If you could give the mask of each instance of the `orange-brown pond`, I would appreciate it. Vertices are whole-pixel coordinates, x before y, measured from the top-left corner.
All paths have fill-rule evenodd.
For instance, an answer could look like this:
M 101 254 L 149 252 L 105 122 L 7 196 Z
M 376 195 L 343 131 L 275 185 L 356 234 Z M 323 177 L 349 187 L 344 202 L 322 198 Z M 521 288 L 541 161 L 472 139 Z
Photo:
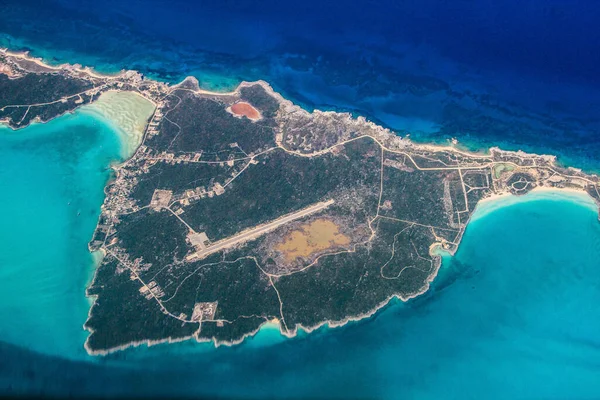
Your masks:
M 351 239 L 339 232 L 338 226 L 332 221 L 325 219 L 319 219 L 302 226 L 298 229 L 290 233 L 284 238 L 282 242 L 275 247 L 276 250 L 284 254 L 286 261 L 290 262 L 295 260 L 298 257 L 307 257 L 323 250 L 349 244 Z
M 239 116 L 245 116 L 252 120 L 256 120 L 261 118 L 260 113 L 253 106 L 248 103 L 244 102 L 240 102 L 232 105 L 231 108 L 232 113 Z

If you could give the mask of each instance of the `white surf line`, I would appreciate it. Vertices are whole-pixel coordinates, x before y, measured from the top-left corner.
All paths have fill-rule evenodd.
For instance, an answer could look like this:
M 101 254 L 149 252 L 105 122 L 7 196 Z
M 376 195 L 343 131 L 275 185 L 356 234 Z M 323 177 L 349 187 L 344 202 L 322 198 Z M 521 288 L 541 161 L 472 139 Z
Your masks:
M 333 204 L 335 200 L 331 199 L 327 201 L 314 204 L 302 210 L 285 215 L 273 221 L 263 224 L 242 232 L 232 237 L 220 240 L 210 245 L 205 249 L 189 254 L 186 258 L 187 262 L 202 259 L 209 255 L 219 251 L 247 241 L 255 239 L 285 224 L 322 210 Z

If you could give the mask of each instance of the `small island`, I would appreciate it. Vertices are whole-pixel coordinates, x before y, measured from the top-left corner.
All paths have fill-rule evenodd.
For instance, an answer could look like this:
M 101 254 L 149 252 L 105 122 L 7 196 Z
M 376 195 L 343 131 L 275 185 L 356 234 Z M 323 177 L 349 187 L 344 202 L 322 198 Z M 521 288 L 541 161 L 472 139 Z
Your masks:
M 89 103 L 95 103 L 107 92 L 130 92 L 149 100 L 148 119 L 142 126 L 126 162 L 113 166 L 114 179 L 107 185 L 100 218 L 88 248 L 103 255 L 87 294 L 94 299 L 85 327 L 90 333 L 85 347 L 90 354 L 103 354 L 134 345 L 188 340 L 211 341 L 218 345 L 239 343 L 268 323 L 277 323 L 283 335 L 294 336 L 300 328 L 309 332 L 323 325 L 336 326 L 372 315 L 394 297 L 405 301 L 426 292 L 441 266 L 440 250 L 454 254 L 478 202 L 502 195 L 522 195 L 532 190 L 553 189 L 583 191 L 600 203 L 599 177 L 557 165 L 555 157 L 492 149 L 486 154 L 465 152 L 455 147 L 417 144 L 363 118 L 337 112 L 307 111 L 280 96 L 265 82 L 243 82 L 232 93 L 214 93 L 201 90 L 196 79 L 188 78 L 176 86 L 150 80 L 132 70 L 108 77 L 75 65 L 51 67 L 26 55 L 0 51 L 0 120 L 16 130 L 36 121 L 44 122 Z

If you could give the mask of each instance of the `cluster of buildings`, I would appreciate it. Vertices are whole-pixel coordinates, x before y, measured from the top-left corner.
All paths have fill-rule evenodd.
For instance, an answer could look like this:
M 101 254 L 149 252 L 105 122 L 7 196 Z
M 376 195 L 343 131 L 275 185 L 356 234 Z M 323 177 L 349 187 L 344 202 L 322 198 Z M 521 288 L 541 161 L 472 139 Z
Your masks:
M 151 268 L 152 264 L 150 263 L 144 263 L 142 257 L 138 257 L 132 262 L 130 261 L 130 257 L 127 251 L 116 244 L 118 240 L 117 237 L 113 237 L 110 244 L 110 254 L 114 257 L 119 261 L 116 271 L 118 274 L 126 272 L 130 272 L 130 279 L 133 280 L 137 279 L 139 273 L 147 271 Z
M 107 193 L 108 195 L 103 206 L 103 213 L 110 219 L 116 218 L 118 215 L 130 213 L 138 211 L 140 207 L 136 204 L 135 200 L 131 199 L 129 196 L 132 190 L 137 184 L 136 172 L 125 169 L 120 169 L 117 178 L 109 188 Z
M 202 186 L 191 189 L 186 190 L 180 195 L 176 196 L 176 198 L 182 206 L 186 206 L 193 202 L 207 197 L 210 198 L 221 195 L 223 194 L 225 190 L 221 184 L 216 182 L 211 185 L 213 186 L 205 187 Z
M 158 104 L 152 119 L 149 123 L 146 130 L 148 138 L 155 136 L 159 134 L 159 130 L 158 128 L 164 116 L 163 111 L 164 105 L 162 102 Z
M 143 151 L 141 147 L 139 155 L 143 155 L 147 159 L 155 161 L 161 161 L 173 165 L 182 163 L 186 164 L 190 162 L 198 162 L 202 156 L 202 152 L 182 154 L 177 156 L 173 153 L 169 153 L 164 151 L 160 153 L 155 155 L 151 154 L 151 150 L 144 146 L 143 147 Z M 225 162 L 222 163 L 225 164 Z
M 153 297 L 157 298 L 158 299 L 163 298 L 165 294 L 163 290 L 161 288 L 156 281 L 153 280 L 146 285 L 142 286 L 139 290 L 140 294 L 141 294 L 148 300 L 149 300 Z

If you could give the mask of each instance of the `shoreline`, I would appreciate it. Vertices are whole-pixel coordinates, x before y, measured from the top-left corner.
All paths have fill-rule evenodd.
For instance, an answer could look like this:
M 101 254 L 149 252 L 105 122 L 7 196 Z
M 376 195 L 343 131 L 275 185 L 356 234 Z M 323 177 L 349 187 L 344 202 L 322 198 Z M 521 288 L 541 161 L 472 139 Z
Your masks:
M 86 66 L 79 64 L 64 63 L 56 66 L 51 65 L 44 61 L 43 57 L 35 57 L 31 55 L 29 51 L 24 51 L 20 52 L 16 51 L 12 51 L 7 48 L 0 48 L 0 54 L 5 54 L 8 56 L 24 60 L 25 61 L 32 62 L 41 67 L 55 71 L 68 70 L 74 71 L 85 74 L 98 79 L 115 79 L 120 77 L 126 73 L 126 70 L 122 70 L 115 74 L 106 74 L 95 71 L 92 67 Z
M 525 202 L 544 200 L 565 200 L 572 201 L 584 207 L 589 208 L 600 215 L 600 204 L 596 201 L 585 191 L 573 188 L 565 188 L 543 187 L 538 186 L 526 194 L 518 196 L 508 192 L 499 194 L 494 194 L 479 201 L 472 217 L 468 222 L 472 222 L 479 220 L 500 209 L 517 204 Z
M 454 138 L 449 137 L 444 139 L 449 143 L 445 145 L 438 142 L 424 142 L 410 138 L 410 134 L 402 136 L 392 129 L 372 121 L 365 116 L 349 111 L 334 111 L 315 109 L 311 111 L 306 109 L 286 98 L 280 93 L 274 90 L 270 83 L 261 79 L 254 81 L 241 81 L 232 91 L 212 91 L 201 88 L 198 79 L 194 76 L 188 76 L 178 83 L 174 83 L 149 78 L 145 80 L 155 82 L 167 87 L 169 92 L 181 87 L 186 81 L 191 81 L 196 89 L 185 89 L 200 95 L 225 97 L 240 94 L 241 89 L 258 84 L 266 90 L 286 108 L 299 109 L 305 112 L 314 113 L 343 115 L 360 123 L 371 125 L 402 139 L 417 147 L 434 151 L 448 151 L 469 156 L 475 158 L 490 158 L 493 151 L 498 151 L 513 154 L 534 154 L 538 156 L 550 158 L 559 167 L 577 169 L 592 175 L 597 173 L 593 170 L 589 171 L 563 165 L 559 161 L 556 155 L 531 153 L 521 150 L 504 150 L 496 146 L 492 146 L 475 150 L 466 145 L 467 149 L 463 148 L 463 144 Z M 94 71 L 92 67 L 77 64 L 65 63 L 55 66 L 47 64 L 42 57 L 34 57 L 27 51 L 18 52 L 5 48 L 0 48 L 0 53 L 32 62 L 41 67 L 59 71 L 74 71 L 85 74 L 98 79 L 118 79 L 129 73 L 143 74 L 135 70 L 125 69 L 115 74 L 111 74 Z M 134 92 L 156 105 L 155 101 L 134 90 L 129 91 Z M 93 104 L 96 100 L 88 104 Z
M 370 317 L 389 304 L 393 298 L 406 302 L 427 292 L 438 274 L 442 263 L 442 257 L 437 251 L 442 251 L 452 256 L 456 253 L 469 223 L 481 219 L 493 210 L 507 206 L 506 200 L 510 198 L 510 204 L 521 202 L 529 193 L 523 196 L 518 196 L 508 193 L 493 194 L 477 202 L 477 206 L 461 231 L 454 248 L 450 250 L 441 249 L 441 243 L 433 243 L 428 252 L 433 259 L 433 268 L 420 289 L 407 295 L 392 294 L 369 311 L 335 321 L 326 320 L 308 328 L 300 324 L 295 326 L 293 330 L 284 330 L 280 321 L 277 322 L 281 335 L 290 338 L 296 337 L 300 330 L 310 333 L 326 325 L 331 329 L 343 326 L 350 322 L 359 321 Z M 394 131 L 370 121 L 363 116 L 354 117 L 350 112 L 341 112 L 313 110 L 314 114 L 335 114 L 351 119 L 355 124 L 371 126 L 378 135 L 392 135 L 399 138 L 408 146 L 435 151 L 447 151 L 475 158 L 491 159 L 493 151 L 514 154 L 525 153 L 520 151 L 505 151 L 493 146 L 484 152 L 465 151 L 457 148 L 453 140 L 448 146 L 414 142 L 408 138 L 397 135 Z M 201 89 L 198 80 L 193 77 L 187 77 L 177 85 L 165 85 L 168 93 L 181 88 L 187 82 L 193 84 L 194 89 L 185 89 L 197 94 L 207 96 L 227 96 L 238 95 L 243 88 L 259 84 L 280 103 L 280 107 L 287 110 L 309 112 L 274 90 L 267 81 L 241 82 L 232 92 L 218 92 Z M 0 53 L 35 63 L 39 66 L 53 70 L 81 73 L 100 79 L 115 79 L 121 77 L 129 71 L 122 71 L 116 75 L 98 74 L 90 68 L 77 65 L 65 64 L 56 67 L 47 65 L 42 59 L 30 56 L 27 52 L 21 53 L 10 52 L 6 49 L 0 49 Z M 89 348 L 87 338 L 84 346 L 89 355 L 104 355 L 131 347 L 137 347 L 145 344 L 149 347 L 161 343 L 173 343 L 185 341 L 194 338 L 195 334 L 175 339 L 168 337 L 163 339 L 134 341 L 112 348 L 101 350 L 93 350 Z M 132 150 L 119 164 L 126 163 L 135 153 L 147 135 L 148 124 L 157 106 L 156 102 L 134 90 L 121 91 L 111 90 L 116 93 L 134 93 L 153 104 L 153 112 L 146 120 L 138 143 Z M 246 333 L 240 339 L 233 341 L 220 341 L 215 339 L 195 340 L 199 343 L 213 342 L 216 349 L 221 345 L 232 346 L 241 343 L 248 337 L 253 336 L 266 324 L 273 328 L 274 320 L 265 320 L 256 330 Z M 596 212 L 598 204 L 583 190 L 564 188 L 538 187 L 530 192 L 546 193 L 550 192 L 563 194 L 575 192 L 579 195 L 585 194 L 596 206 Z M 86 326 L 97 296 L 89 296 L 91 302 L 84 328 L 91 334 L 94 330 Z M 107 90 L 91 103 L 75 108 L 74 112 L 85 107 L 96 107 L 103 95 L 112 91 Z M 557 157 L 542 154 L 555 164 Z M 491 204 L 496 204 L 495 208 L 486 209 Z M 106 117 L 119 128 L 118 123 Z M 92 282 L 95 278 L 98 268 L 96 268 Z
M 154 113 L 157 107 L 157 103 L 135 91 L 120 91 L 111 89 L 101 93 L 97 99 L 76 109 L 85 114 L 101 118 L 115 130 L 121 143 L 121 155 L 123 162 L 132 157 L 141 144 L 148 124 L 148 121 Z
M 118 78 L 129 72 L 141 73 L 135 70 L 123 69 L 116 73 L 95 71 L 93 67 L 67 61 L 57 65 L 52 65 L 41 56 L 35 56 L 31 54 L 37 49 L 31 49 L 20 51 L 14 51 L 6 47 L 0 47 L 0 54 L 4 54 L 32 62 L 41 67 L 59 71 L 64 70 L 76 71 L 100 79 L 113 79 Z M 410 133 L 402 137 L 398 132 L 398 136 L 410 141 L 414 144 L 424 148 L 449 150 L 450 149 L 459 153 L 467 154 L 472 157 L 489 157 L 492 151 L 497 148 L 498 144 L 480 146 L 476 141 L 469 140 L 459 142 L 455 137 L 448 137 L 440 139 L 431 138 L 427 141 L 418 138 L 413 140 Z M 325 106 L 324 111 L 314 107 L 303 107 L 300 101 L 292 104 L 308 112 L 320 111 L 325 113 L 348 114 L 354 119 L 364 118 L 368 121 L 391 131 L 397 132 L 375 117 L 367 117 L 360 114 L 354 109 L 347 109 L 343 108 L 331 110 Z M 203 89 L 199 87 L 195 92 L 202 95 L 217 96 L 227 96 L 239 93 L 240 88 L 252 84 L 263 83 L 274 93 L 281 96 L 279 92 L 275 91 L 271 85 L 262 79 L 252 81 L 237 81 L 237 85 L 229 87 L 236 87 L 232 90 L 220 91 Z M 189 75 L 178 82 L 151 74 L 144 74 L 148 79 L 165 85 L 171 88 L 177 87 L 187 80 L 192 79 L 199 82 L 195 75 Z M 568 168 L 567 162 L 572 158 L 567 155 L 557 154 L 552 156 L 556 165 L 563 168 Z M 582 166 L 581 170 L 589 174 L 600 174 L 600 168 L 587 168 Z M 522 152 L 521 148 L 512 150 L 501 150 L 516 153 Z M 528 149 L 533 154 L 543 155 L 537 153 L 532 149 Z M 227 79 L 226 75 L 219 78 Z
M 439 244 L 434 243 L 430 249 L 430 254 L 434 259 L 435 267 L 421 289 L 407 296 L 397 295 L 392 295 L 368 312 L 346 318 L 340 321 L 324 321 L 312 327 L 305 327 L 300 324 L 292 331 L 284 331 L 282 326 L 278 322 L 280 335 L 290 339 L 297 336 L 299 330 L 310 333 L 326 325 L 331 329 L 342 327 L 351 322 L 358 322 L 372 317 L 385 307 L 395 298 L 405 303 L 429 291 L 431 285 L 439 273 L 443 261 L 442 254 L 438 253 L 438 248 L 445 255 L 453 257 L 459 249 L 467 227 L 471 222 L 485 218 L 493 212 L 511 205 L 547 199 L 572 201 L 578 205 L 594 210 L 598 216 L 600 212 L 600 206 L 586 191 L 568 188 L 558 188 L 538 187 L 525 195 L 517 196 L 510 193 L 496 194 L 478 202 L 477 207 L 483 202 L 487 204 L 500 203 L 498 207 L 488 210 L 475 209 L 473 215 L 477 218 L 469 218 L 456 246 L 452 251 L 440 248 Z M 503 203 L 507 199 L 513 199 L 509 205 Z M 269 321 L 261 325 L 259 329 L 266 324 L 273 323 Z M 483 215 L 476 215 L 483 212 Z

